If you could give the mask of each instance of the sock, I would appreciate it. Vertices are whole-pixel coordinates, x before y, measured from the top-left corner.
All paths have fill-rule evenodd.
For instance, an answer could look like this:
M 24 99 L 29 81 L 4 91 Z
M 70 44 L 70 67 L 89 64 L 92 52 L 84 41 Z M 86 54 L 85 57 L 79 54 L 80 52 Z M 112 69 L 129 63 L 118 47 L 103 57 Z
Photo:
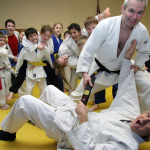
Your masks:
M 2 130 L 0 130 L 0 140 L 7 141 L 14 141 L 16 138 L 16 133 L 12 133 L 6 132 Z

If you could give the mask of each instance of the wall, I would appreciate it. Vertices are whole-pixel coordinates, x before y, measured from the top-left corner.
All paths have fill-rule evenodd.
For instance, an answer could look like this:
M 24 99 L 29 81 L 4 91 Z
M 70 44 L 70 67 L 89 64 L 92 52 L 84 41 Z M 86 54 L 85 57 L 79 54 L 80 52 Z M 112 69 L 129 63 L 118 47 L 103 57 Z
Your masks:
M 15 20 L 16 24 L 16 28 L 18 28 L 22 29 L 30 27 L 34 27 L 40 30 L 41 26 L 45 24 L 50 24 L 52 27 L 55 22 L 62 22 L 64 26 L 64 31 L 67 30 L 67 26 L 71 23 L 74 22 L 79 23 L 83 28 L 83 23 L 85 19 L 89 16 L 95 16 L 96 14 L 97 0 L 0 0 L 0 28 L 4 28 L 4 23 L 6 19 L 10 18 Z M 100 0 L 100 6 L 101 12 L 107 7 L 109 6 L 111 10 L 111 12 L 110 10 L 112 16 L 121 14 L 121 13 L 120 9 L 123 2 L 123 0 Z M 148 8 L 146 13 L 142 20 L 143 23 L 145 24 L 149 31 L 150 31 L 150 22 L 148 18 L 148 14 L 150 14 L 150 4 L 148 4 Z

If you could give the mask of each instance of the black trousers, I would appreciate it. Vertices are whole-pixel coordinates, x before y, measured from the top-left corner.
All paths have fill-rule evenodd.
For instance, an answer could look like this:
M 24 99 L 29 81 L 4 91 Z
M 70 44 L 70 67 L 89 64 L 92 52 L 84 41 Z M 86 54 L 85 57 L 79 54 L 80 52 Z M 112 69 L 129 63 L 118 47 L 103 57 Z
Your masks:
M 47 76 L 46 81 L 47 81 L 47 85 L 51 85 L 51 84 L 58 88 L 58 89 L 63 90 L 62 85 L 64 83 L 60 81 L 62 80 L 61 77 L 59 79 L 57 74 L 56 76 L 55 73 L 55 69 L 51 68 L 50 64 L 45 60 L 43 62 L 47 64 L 47 66 L 44 66 L 44 70 L 45 70 Z M 23 83 L 25 79 L 26 76 L 27 62 L 28 61 L 24 60 L 23 64 L 20 68 L 18 74 L 9 90 L 11 92 L 17 93 L 19 89 Z

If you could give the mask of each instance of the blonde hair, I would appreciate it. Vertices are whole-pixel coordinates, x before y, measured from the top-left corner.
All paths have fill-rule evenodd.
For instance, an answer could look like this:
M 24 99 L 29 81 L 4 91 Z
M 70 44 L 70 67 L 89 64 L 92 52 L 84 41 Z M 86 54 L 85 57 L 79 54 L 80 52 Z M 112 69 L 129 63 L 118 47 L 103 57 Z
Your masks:
M 78 47 L 86 43 L 86 42 L 88 38 L 87 36 L 80 36 L 77 41 L 77 45 Z
M 63 24 L 59 22 L 58 22 L 54 24 L 52 28 L 52 32 L 54 35 L 54 29 L 56 26 L 56 25 L 60 24 L 62 27 L 63 30 Z M 61 38 L 61 34 L 60 33 L 59 38 Z
M 71 87 L 69 83 L 68 84 L 65 74 L 65 69 L 64 71 L 65 66 L 59 64 L 57 60 L 59 57 L 57 53 L 56 56 L 54 63 L 54 67 L 59 74 L 63 80 L 69 87 L 70 89 Z

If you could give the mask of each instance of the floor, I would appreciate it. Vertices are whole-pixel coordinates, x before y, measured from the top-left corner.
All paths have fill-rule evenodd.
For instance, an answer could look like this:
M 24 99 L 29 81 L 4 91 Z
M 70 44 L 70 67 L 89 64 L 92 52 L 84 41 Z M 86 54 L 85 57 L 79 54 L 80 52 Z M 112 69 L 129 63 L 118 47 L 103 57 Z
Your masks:
M 28 123 L 26 123 L 17 133 L 17 137 L 15 141 L 13 142 L 8 142 L 0 141 L 0 150 L 21 150 L 19 149 L 26 150 L 56 150 L 56 144 L 55 140 L 47 138 L 44 132 L 36 127 Z M 108 88 L 106 92 L 106 98 L 107 102 L 105 103 L 100 104 L 101 109 L 104 109 L 108 107 L 112 101 L 111 88 Z M 7 109 L 9 110 L 1 110 L 0 108 L 0 122 L 2 121 L 9 112 L 11 108 Z M 150 143 L 145 143 L 140 146 L 139 150 L 150 150 Z M 14 98 L 10 101 L 8 101 L 8 103 L 12 108 L 12 106 L 18 97 L 19 97 L 18 94 L 15 94 L 15 98 Z M 39 97 L 39 90 L 37 86 L 36 86 L 33 91 L 33 95 L 36 97 Z M 88 105 L 88 107 L 92 107 L 93 106 L 91 102 L 89 102 Z M 99 110 L 95 111 L 97 112 L 101 111 Z

